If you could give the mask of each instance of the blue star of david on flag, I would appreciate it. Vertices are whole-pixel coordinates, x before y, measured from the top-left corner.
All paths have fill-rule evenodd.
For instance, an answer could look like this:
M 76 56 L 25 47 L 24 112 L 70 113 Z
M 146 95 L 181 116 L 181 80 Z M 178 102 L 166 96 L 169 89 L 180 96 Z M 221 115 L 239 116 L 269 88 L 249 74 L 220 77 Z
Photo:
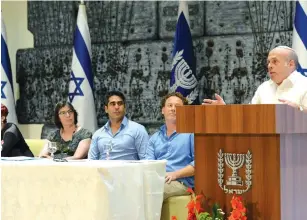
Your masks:
M 4 92 L 4 88 L 7 83 L 8 82 L 2 81 L 1 82 L 1 97 L 2 99 L 6 99 L 5 93 Z
M 302 75 L 307 76 L 307 68 L 302 68 L 301 65 L 298 65 L 297 71 L 301 73 Z
M 74 91 L 72 93 L 68 93 L 69 101 L 72 102 L 75 96 L 84 96 L 84 94 L 81 88 L 81 85 L 84 80 L 84 78 L 80 77 L 76 77 L 72 71 L 71 74 L 70 82 L 73 82 L 75 85 L 76 86 Z

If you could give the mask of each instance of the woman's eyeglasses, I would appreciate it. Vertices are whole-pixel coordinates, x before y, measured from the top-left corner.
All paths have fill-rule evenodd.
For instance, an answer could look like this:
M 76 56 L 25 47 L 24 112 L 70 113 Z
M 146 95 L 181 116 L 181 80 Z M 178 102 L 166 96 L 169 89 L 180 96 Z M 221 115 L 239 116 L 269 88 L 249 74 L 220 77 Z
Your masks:
M 59 116 L 63 116 L 68 114 L 69 116 L 73 113 L 75 113 L 71 110 L 67 110 L 69 111 L 63 111 L 59 112 Z

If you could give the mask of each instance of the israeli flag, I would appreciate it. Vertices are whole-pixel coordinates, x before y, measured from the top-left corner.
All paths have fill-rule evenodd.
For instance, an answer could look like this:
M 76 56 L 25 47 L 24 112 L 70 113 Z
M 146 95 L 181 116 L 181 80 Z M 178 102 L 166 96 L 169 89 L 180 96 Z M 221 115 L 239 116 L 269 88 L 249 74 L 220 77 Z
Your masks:
M 189 19 L 188 6 L 185 1 L 179 1 L 178 17 L 174 42 L 173 52 L 172 57 L 173 57 L 170 84 L 170 92 L 179 92 L 188 99 L 189 104 L 198 104 L 198 95 L 199 93 L 198 88 L 198 84 L 196 76 L 196 59 L 193 50 L 193 45 L 192 38 L 189 25 Z
M 72 62 L 71 73 L 70 78 L 68 98 L 79 114 L 78 119 L 80 126 L 89 130 L 93 132 L 97 130 L 97 118 L 95 108 L 93 92 L 93 77 L 91 65 L 91 43 L 89 29 L 87 22 L 87 18 L 85 5 L 82 2 L 79 6 L 77 21 L 77 25 L 74 36 L 74 42 Z
M 5 105 L 8 109 L 9 113 L 6 121 L 17 124 L 17 119 L 15 107 L 15 103 L 13 85 L 13 81 L 11 67 L 10 61 L 7 44 L 6 33 L 5 25 L 3 21 L 3 18 L 1 16 L 1 65 L 1 103 Z
M 298 71 L 304 75 L 307 76 L 307 2 L 306 0 L 304 1 L 297 1 L 296 4 L 296 9 L 294 22 L 293 31 L 293 40 L 292 47 L 297 53 L 299 61 L 299 65 L 297 71 Z

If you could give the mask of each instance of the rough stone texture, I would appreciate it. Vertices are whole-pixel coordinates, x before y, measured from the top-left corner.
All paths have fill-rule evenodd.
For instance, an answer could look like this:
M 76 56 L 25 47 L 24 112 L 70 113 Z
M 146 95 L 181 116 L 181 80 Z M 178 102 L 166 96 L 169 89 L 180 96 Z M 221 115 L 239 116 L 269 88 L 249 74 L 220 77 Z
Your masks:
M 107 120 L 103 107 L 103 98 L 106 92 L 112 89 L 123 91 L 127 98 L 127 113 L 130 118 L 145 125 L 151 134 L 162 122 L 159 106 L 161 97 L 168 92 L 170 75 L 172 46 L 177 14 L 177 2 L 87 2 L 87 14 L 91 31 L 92 47 L 92 69 L 94 74 L 95 100 L 98 122 L 100 126 Z M 246 2 L 189 2 L 192 22 L 192 29 L 197 65 L 196 75 L 199 81 L 200 99 L 213 97 L 215 92 L 221 94 L 227 103 L 248 103 L 251 99 L 255 90 L 260 83 L 267 79 L 266 68 L 266 57 L 269 50 L 276 45 L 282 44 L 291 45 L 291 27 L 287 25 L 293 14 L 289 14 L 282 19 L 280 13 L 278 22 L 269 19 L 268 11 L 259 12 L 257 2 L 249 10 Z M 53 108 L 57 102 L 67 98 L 69 77 L 72 55 L 72 39 L 76 15 L 77 4 L 70 2 L 46 2 L 47 6 L 40 2 L 29 2 L 29 29 L 34 30 L 35 42 L 35 48 L 19 50 L 17 54 L 17 80 L 20 85 L 20 98 L 17 103 L 17 111 L 19 123 L 52 123 Z M 260 32 L 262 26 L 250 25 L 247 21 L 256 20 L 276 25 L 268 31 Z M 292 13 L 292 4 L 276 2 L 274 7 L 283 9 L 285 14 Z M 260 12 L 267 15 L 259 16 Z M 112 13 L 106 14 L 111 9 Z M 48 8 L 45 12 L 42 8 Z
M 92 43 L 119 42 L 124 42 L 134 40 L 156 39 L 158 35 L 157 20 L 157 11 L 158 3 L 153 1 L 144 2 L 130 1 L 89 1 L 85 2 L 91 38 Z M 28 1 L 28 16 L 29 30 L 34 34 L 34 43 L 35 47 L 48 46 L 73 45 L 73 34 L 75 27 L 78 10 L 78 3 L 66 1 Z
M 290 1 L 279 1 L 275 2 L 269 1 L 234 1 L 230 2 L 216 1 L 206 1 L 205 11 L 206 19 L 206 28 L 205 35 L 218 35 L 241 34 L 256 32 L 265 32 L 286 31 L 292 28 L 292 18 L 293 10 Z M 255 27 L 252 27 L 251 23 L 253 23 Z
M 169 38 L 173 38 L 175 33 L 178 14 L 178 1 L 164 1 L 166 2 L 161 1 L 159 4 L 159 35 L 161 39 Z M 189 9 L 189 18 L 191 34 L 195 37 L 199 36 L 203 36 L 204 32 L 205 16 L 205 12 L 204 8 L 206 3 L 202 1 L 189 1 L 187 2 Z
M 157 9 L 158 3 L 153 1 L 100 1 L 98 2 L 88 2 L 87 12 L 88 18 L 88 22 L 92 39 L 92 43 L 97 43 L 125 41 L 138 40 L 153 39 L 157 37 Z
M 65 1 L 28 1 L 28 29 L 33 33 L 34 39 L 34 47 L 44 46 L 63 45 L 72 44 L 73 40 L 73 34 L 75 27 L 75 19 L 77 15 L 77 7 L 76 3 Z

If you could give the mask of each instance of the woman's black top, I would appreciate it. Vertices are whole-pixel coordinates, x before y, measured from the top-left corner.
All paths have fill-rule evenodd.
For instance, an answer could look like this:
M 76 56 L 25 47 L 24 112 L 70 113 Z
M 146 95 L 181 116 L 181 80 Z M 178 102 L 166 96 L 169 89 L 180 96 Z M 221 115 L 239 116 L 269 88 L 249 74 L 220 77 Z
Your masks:
M 24 139 L 20 131 L 16 125 L 12 123 L 7 123 L 1 131 L 1 137 L 2 147 L 1 156 L 4 157 L 26 156 L 30 157 L 34 157 L 33 153 L 32 153 Z

